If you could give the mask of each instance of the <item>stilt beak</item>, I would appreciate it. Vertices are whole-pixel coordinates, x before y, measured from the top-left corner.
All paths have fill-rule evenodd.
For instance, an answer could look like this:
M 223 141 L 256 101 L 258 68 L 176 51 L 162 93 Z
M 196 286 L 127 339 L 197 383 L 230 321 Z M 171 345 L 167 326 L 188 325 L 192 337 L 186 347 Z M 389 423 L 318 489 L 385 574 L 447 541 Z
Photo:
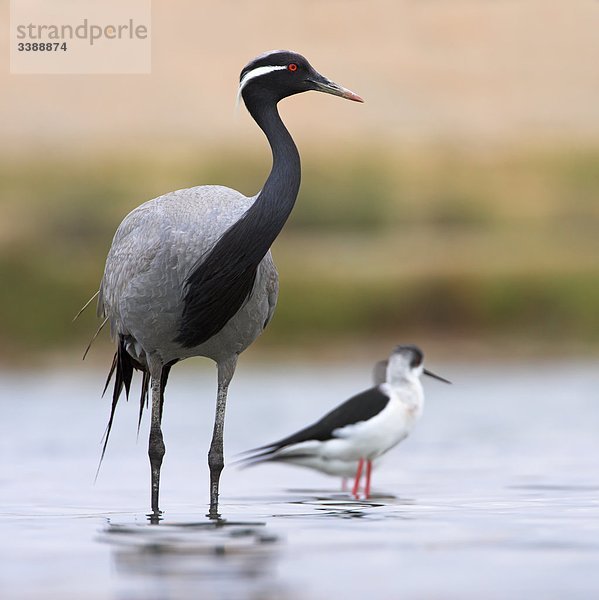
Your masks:
M 438 380 L 448 384 L 451 384 L 452 382 L 432 372 L 425 368 L 422 373 L 430 377 Z

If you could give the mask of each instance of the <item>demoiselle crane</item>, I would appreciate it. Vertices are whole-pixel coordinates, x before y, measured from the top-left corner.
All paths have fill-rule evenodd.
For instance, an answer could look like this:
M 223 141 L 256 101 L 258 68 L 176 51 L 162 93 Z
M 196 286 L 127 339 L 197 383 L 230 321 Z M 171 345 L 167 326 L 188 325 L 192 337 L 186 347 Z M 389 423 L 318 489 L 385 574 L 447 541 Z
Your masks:
M 242 98 L 250 114 L 265 134 L 272 151 L 272 169 L 261 190 L 252 198 L 226 187 L 209 185 L 174 191 L 144 203 L 127 215 L 118 228 L 109 251 L 98 296 L 98 314 L 109 323 L 117 348 L 107 382 L 114 376 L 114 390 L 102 455 L 105 451 L 119 397 L 124 389 L 128 396 L 134 369 L 143 372 L 140 413 L 151 389 L 151 418 L 148 451 L 151 469 L 151 517 L 157 522 L 161 513 L 159 506 L 160 473 L 165 449 L 161 427 L 165 388 L 170 370 L 175 363 L 193 356 L 209 357 L 217 363 L 218 385 L 213 435 L 208 455 L 210 475 L 210 506 L 208 516 L 218 519 L 219 479 L 224 466 L 223 434 L 228 386 L 235 371 L 238 357 L 262 332 L 272 317 L 278 294 L 278 277 L 269 249 L 284 225 L 294 205 L 300 185 L 300 157 L 292 138 L 278 114 L 277 103 L 288 96 L 311 90 L 318 91 L 359 102 L 362 98 L 318 73 L 303 56 L 294 52 L 280 50 L 262 54 L 251 61 L 241 70 L 238 96 Z

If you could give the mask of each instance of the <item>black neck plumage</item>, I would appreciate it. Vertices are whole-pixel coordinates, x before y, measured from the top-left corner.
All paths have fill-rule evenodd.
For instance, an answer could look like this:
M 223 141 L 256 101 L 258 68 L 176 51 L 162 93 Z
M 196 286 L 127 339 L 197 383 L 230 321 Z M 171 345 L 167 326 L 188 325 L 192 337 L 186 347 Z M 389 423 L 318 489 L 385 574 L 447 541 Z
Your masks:
M 301 175 L 300 157 L 292 138 L 278 114 L 275 99 L 245 93 L 244 98 L 249 112 L 265 134 L 271 147 L 273 160 L 272 169 L 262 189 L 252 205 L 237 222 L 226 231 L 208 254 L 192 270 L 187 280 L 184 295 L 184 307 L 178 335 L 175 341 L 186 347 L 194 347 L 203 343 L 219 332 L 241 307 L 252 290 L 258 266 L 283 227 L 292 210 L 299 190 Z

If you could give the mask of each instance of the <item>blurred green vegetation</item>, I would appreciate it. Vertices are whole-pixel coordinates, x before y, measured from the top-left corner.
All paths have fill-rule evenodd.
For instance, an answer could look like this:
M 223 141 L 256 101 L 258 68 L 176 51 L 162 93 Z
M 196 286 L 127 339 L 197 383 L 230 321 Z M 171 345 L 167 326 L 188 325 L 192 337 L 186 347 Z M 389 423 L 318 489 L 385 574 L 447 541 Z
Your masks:
M 297 205 L 273 252 L 281 277 L 281 295 L 275 319 L 260 343 L 262 348 L 288 344 L 331 344 L 338 340 L 387 338 L 415 340 L 437 336 L 480 337 L 509 336 L 517 340 L 533 339 L 546 344 L 577 342 L 599 349 L 599 148 L 553 149 L 525 148 L 475 152 L 440 148 L 401 153 L 374 147 L 355 151 L 304 150 L 303 181 Z M 84 346 L 96 326 L 92 309 L 74 326 L 71 318 L 96 290 L 112 235 L 122 217 L 139 203 L 168 191 L 205 183 L 222 183 L 250 195 L 258 191 L 269 169 L 268 156 L 228 148 L 216 153 L 157 156 L 141 154 L 66 158 L 5 159 L 0 166 L 0 197 L 2 209 L 0 232 L 0 360 Z

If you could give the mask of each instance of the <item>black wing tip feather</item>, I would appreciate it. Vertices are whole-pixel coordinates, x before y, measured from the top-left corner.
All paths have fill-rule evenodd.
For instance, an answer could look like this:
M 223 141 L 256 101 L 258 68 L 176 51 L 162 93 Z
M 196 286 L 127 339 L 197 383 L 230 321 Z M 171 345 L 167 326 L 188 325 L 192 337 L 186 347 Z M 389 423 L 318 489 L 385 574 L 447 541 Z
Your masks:
M 268 461 L 277 450 L 269 450 L 264 452 L 259 452 L 255 454 L 244 456 L 232 462 L 232 465 L 236 466 L 240 468 L 244 468 L 249 467 L 262 462 Z M 245 454 L 253 451 L 247 451 Z
M 240 467 L 249 466 L 258 462 L 262 462 L 282 448 L 275 443 L 273 444 L 269 444 L 240 452 L 236 455 L 237 459 L 232 464 Z
M 118 349 L 113 358 L 112 364 L 107 377 L 102 393 L 101 397 L 104 397 L 109 385 L 115 370 L 117 366 L 118 358 Z
M 242 469 L 251 467 L 268 462 L 293 462 L 294 459 L 302 458 L 306 458 L 310 456 L 310 454 L 295 453 L 291 455 L 279 452 L 282 448 L 277 448 L 253 455 L 244 457 L 233 462 L 232 465 Z
M 117 348 L 103 391 L 102 396 L 104 396 L 107 389 L 114 374 L 114 384 L 110 414 L 107 426 L 102 439 L 102 450 L 95 478 L 97 479 L 106 451 L 108 442 L 114 419 L 116 408 L 124 387 L 127 400 L 129 395 L 134 369 L 142 370 L 144 374 L 142 385 L 140 400 L 140 413 L 138 425 L 138 432 L 141 421 L 141 414 L 144 402 L 148 398 L 149 375 L 129 354 L 126 349 L 124 336 L 120 336 Z

